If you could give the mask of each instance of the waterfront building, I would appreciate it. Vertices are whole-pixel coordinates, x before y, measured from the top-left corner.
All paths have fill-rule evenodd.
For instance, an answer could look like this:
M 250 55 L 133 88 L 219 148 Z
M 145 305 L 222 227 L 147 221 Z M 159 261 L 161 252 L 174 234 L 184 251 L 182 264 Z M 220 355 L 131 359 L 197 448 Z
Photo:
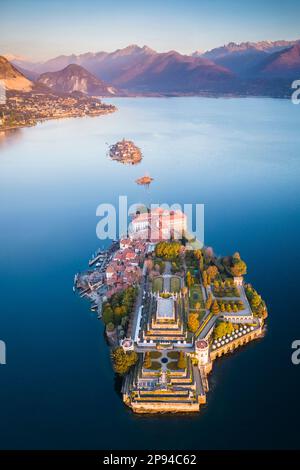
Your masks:
M 169 240 L 170 238 L 177 239 L 182 238 L 187 228 L 187 221 L 186 216 L 181 210 L 165 210 L 162 208 L 155 208 L 148 212 L 140 213 L 134 217 L 130 225 L 129 234 L 131 238 L 138 238 L 152 241 Z

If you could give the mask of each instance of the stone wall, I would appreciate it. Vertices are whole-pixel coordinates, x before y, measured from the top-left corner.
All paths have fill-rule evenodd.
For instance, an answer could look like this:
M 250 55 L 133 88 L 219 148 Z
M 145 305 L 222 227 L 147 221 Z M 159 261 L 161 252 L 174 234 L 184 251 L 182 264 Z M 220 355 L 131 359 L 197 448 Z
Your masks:
M 261 327 L 259 327 L 259 328 L 244 335 L 224 345 L 217 349 L 213 350 L 210 351 L 210 357 L 211 361 L 213 361 L 218 357 L 220 357 L 225 354 L 232 352 L 239 347 L 244 345 L 248 343 L 253 340 L 254 340 L 263 336 L 263 332 Z
M 200 409 L 200 404 L 196 402 L 194 403 L 162 403 L 164 402 L 156 403 L 145 403 L 131 402 L 129 405 L 128 401 L 126 404 L 130 406 L 135 413 L 158 413 L 173 412 L 171 413 L 178 412 L 198 412 Z

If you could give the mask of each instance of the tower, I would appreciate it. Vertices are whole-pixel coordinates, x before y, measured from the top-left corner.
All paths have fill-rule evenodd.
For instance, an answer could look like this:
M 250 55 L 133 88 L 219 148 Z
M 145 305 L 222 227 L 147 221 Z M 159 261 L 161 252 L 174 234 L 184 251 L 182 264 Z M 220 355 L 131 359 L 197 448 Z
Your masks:
M 198 365 L 201 366 L 203 366 L 209 363 L 210 359 L 209 358 L 209 346 L 207 341 L 205 340 L 197 340 L 195 344 L 195 349 L 198 361 Z

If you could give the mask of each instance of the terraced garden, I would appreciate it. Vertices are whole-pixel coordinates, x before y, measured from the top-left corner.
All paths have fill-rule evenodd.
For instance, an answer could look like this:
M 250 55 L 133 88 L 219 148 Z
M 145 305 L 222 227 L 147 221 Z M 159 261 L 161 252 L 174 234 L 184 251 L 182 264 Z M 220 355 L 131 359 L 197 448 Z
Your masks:
M 205 307 L 202 292 L 201 288 L 199 284 L 194 284 L 196 285 L 191 286 L 190 291 L 190 307 L 191 309 L 195 309 L 197 308 L 197 304 L 200 304 L 200 309 L 204 309 Z

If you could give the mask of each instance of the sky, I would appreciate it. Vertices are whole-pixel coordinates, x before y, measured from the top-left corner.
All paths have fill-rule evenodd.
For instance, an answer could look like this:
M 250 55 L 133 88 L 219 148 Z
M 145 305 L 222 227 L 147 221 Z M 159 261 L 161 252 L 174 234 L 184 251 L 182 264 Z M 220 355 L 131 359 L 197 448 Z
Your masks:
M 158 51 L 176 50 L 183 53 L 190 53 L 196 50 L 206 50 L 231 42 L 289 39 L 300 38 L 300 0 L 294 0 L 156 0 L 106 0 L 0 0 L 0 55 L 9 53 L 26 57 L 34 61 L 45 60 L 63 54 L 105 51 L 111 51 L 131 44 L 146 45 Z

